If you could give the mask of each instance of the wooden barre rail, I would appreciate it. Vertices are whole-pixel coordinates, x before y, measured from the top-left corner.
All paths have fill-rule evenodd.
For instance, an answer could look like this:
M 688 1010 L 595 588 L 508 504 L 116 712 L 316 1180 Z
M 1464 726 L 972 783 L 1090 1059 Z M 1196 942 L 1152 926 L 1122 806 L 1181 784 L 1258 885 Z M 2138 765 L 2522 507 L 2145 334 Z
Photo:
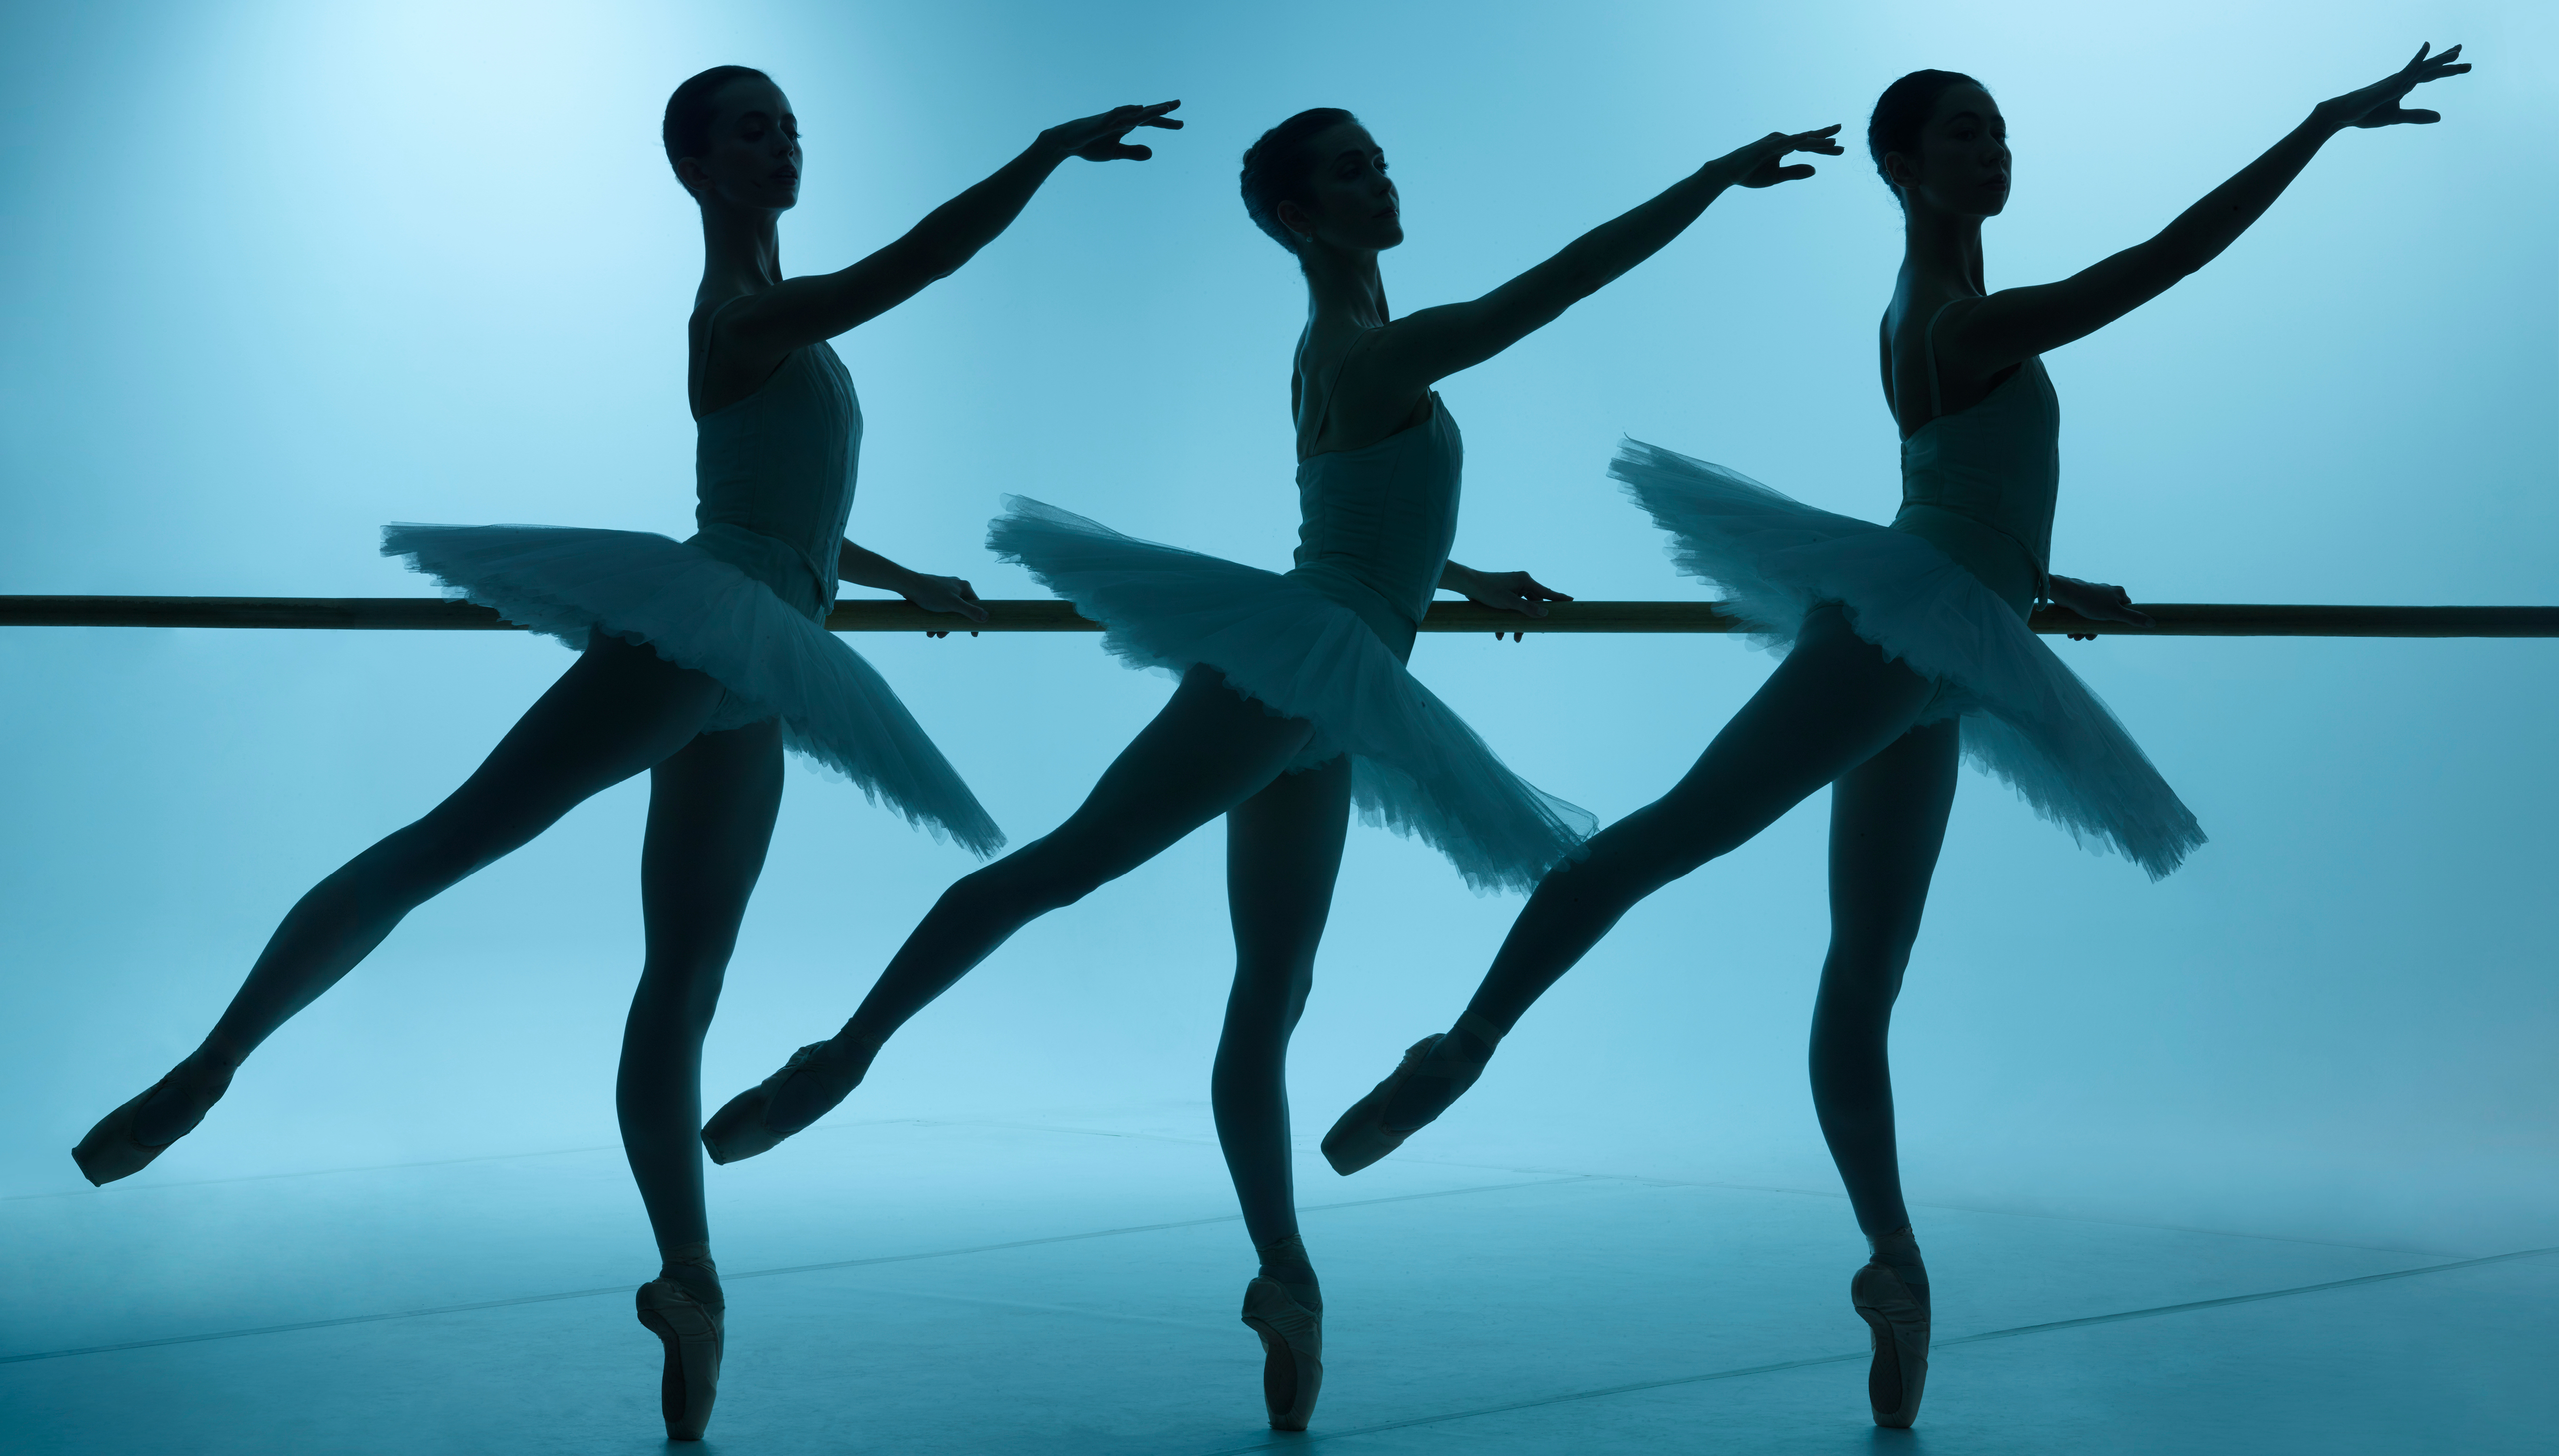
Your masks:
M 155 597 L 151 596 L 0 596 L 0 626 L 358 630 L 514 630 L 487 607 L 431 598 Z M 2037 633 L 2163 636 L 2400 638 L 2559 638 L 2559 606 L 2363 606 L 2163 603 L 2142 606 L 2159 624 L 2151 629 L 2093 621 L 2049 607 L 2036 613 L 2031 625 Z M 1430 607 L 1422 631 L 1633 634 L 1733 632 L 1743 629 L 1715 602 L 1588 601 L 1555 604 L 1545 619 L 1530 619 L 1465 602 L 1440 601 Z M 1060 600 L 993 600 L 985 624 L 926 612 L 903 601 L 859 600 L 839 603 L 826 625 L 835 632 L 1089 632 L 1101 630 Z

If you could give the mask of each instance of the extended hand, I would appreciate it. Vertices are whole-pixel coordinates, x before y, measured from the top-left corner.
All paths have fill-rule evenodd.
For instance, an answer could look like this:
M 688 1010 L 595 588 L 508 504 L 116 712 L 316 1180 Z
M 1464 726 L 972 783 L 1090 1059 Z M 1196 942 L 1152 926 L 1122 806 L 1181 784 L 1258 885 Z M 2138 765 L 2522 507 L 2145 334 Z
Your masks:
M 1837 124 L 1800 134 L 1771 133 L 1725 156 L 1717 165 L 1727 168 L 1736 185 L 1748 188 L 1761 188 L 1814 176 L 1817 169 L 1808 164 L 1784 165 L 1783 158 L 1794 151 L 1838 156 L 1844 151 L 1834 138 L 1841 127 Z
M 909 602 L 928 612 L 960 615 L 974 622 L 984 623 L 989 616 L 969 582 L 958 577 L 934 576 L 915 573 L 901 593 Z
M 2469 64 L 2455 64 L 2463 49 L 2460 45 L 2430 56 L 2430 45 L 2424 45 L 2406 67 L 2373 84 L 2321 103 L 2314 111 L 2314 117 L 2334 128 L 2354 127 L 2369 128 L 2397 124 L 2430 124 L 2441 120 L 2439 111 L 2403 108 L 2398 104 L 2416 85 L 2467 73 L 2473 69 Z
M 2088 582 L 2055 574 L 2048 577 L 2048 590 L 2053 604 L 2090 621 L 2116 621 L 2147 628 L 2156 625 L 2154 619 L 2132 606 L 2127 592 L 2120 586 Z M 2068 634 L 2074 640 L 2091 640 L 2094 634 Z
M 1123 105 L 1101 114 L 1063 123 L 1042 133 L 1042 140 L 1069 155 L 1097 162 L 1120 159 L 1146 161 L 1153 154 L 1148 146 L 1122 141 L 1128 132 L 1139 127 L 1181 129 L 1184 123 L 1165 114 L 1182 104 L 1177 100 L 1149 105 Z

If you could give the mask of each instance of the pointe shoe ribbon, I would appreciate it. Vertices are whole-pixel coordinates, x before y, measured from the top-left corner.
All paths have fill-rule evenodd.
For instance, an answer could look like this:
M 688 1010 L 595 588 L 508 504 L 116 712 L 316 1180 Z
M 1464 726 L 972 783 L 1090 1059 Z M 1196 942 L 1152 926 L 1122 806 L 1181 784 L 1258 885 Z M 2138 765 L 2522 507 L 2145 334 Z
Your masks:
M 803 1046 L 775 1073 L 754 1088 L 728 1100 L 700 1129 L 700 1138 L 712 1163 L 724 1165 L 766 1152 L 793 1134 L 774 1130 L 765 1117 L 777 1092 L 829 1044 L 825 1042 Z
M 1248 1282 L 1241 1319 L 1261 1339 L 1266 1353 L 1265 1396 L 1271 1427 L 1282 1431 L 1304 1431 L 1316 1402 L 1322 1377 L 1321 1312 L 1298 1305 L 1280 1281 L 1262 1275 Z

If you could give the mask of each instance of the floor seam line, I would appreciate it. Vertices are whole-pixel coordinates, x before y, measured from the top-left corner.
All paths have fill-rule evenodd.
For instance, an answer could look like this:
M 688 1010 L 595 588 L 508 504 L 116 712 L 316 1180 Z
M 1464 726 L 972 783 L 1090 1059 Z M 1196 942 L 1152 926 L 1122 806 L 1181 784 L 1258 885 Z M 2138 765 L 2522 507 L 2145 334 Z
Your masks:
M 1301 1441 L 1268 1440 L 1248 1446 L 1222 1448 L 1203 1456 L 1243 1456 L 1287 1445 L 1301 1447 L 1406 1429 L 1663 1388 L 1732 1380 L 1863 1359 L 1869 1351 L 1853 1352 L 1553 1395 L 1472 1410 L 1413 1418 L 1310 1436 Z M 1934 1343 L 1933 1350 L 2291 1297 L 2559 1253 L 2559 1246 L 2548 1246 L 2281 1289 L 1991 1331 Z
M 414 1309 L 40 1352 L 0 1356 L 0 1366 L 239 1338 L 246 1338 L 506 1308 L 622 1293 L 628 1286 L 612 1286 Z M 723 1276 L 726 1282 L 972 1255 L 1052 1244 L 1241 1222 L 1241 1213 L 1159 1224 L 1126 1227 L 964 1247 L 732 1272 Z M 1300 1206 L 1301 1215 L 1440 1198 L 1594 1181 L 1578 1176 L 1439 1190 L 1323 1205 Z

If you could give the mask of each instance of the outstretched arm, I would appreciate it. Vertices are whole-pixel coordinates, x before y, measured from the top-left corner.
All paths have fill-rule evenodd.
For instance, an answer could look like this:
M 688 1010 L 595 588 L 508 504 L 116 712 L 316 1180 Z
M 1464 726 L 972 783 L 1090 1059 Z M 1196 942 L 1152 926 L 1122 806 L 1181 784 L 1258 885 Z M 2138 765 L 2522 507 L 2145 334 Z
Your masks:
M 2404 109 L 2398 104 L 2414 86 L 2471 71 L 2469 64 L 2455 64 L 2462 47 L 2434 55 L 2424 46 L 2407 66 L 2374 84 L 2321 103 L 2301 125 L 2151 238 L 2056 283 L 1999 291 L 1975 302 L 1950 305 L 1936 334 L 1940 358 L 1990 371 L 2084 337 L 2149 301 L 2213 259 L 2259 218 L 2330 138 L 2342 129 L 2438 121 L 2437 111 Z
M 1729 187 L 1760 188 L 1813 176 L 1815 169 L 1807 164 L 1786 165 L 1782 159 L 1792 151 L 1839 155 L 1835 125 L 1801 134 L 1772 133 L 1707 165 L 1653 199 L 1582 235 L 1549 259 L 1474 301 L 1420 310 L 1379 330 L 1366 363 L 1380 386 L 1396 393 L 1426 388 L 1433 381 L 1491 358 L 1643 261 L 1679 235 Z
M 968 580 L 920 574 L 846 539 L 840 543 L 837 566 L 838 579 L 848 583 L 894 592 L 926 611 L 961 615 L 973 622 L 984 622 L 988 615 Z
M 957 270 L 1012 222 L 1049 175 L 1071 156 L 1094 161 L 1149 159 L 1151 148 L 1122 140 L 1139 126 L 1178 130 L 1184 123 L 1165 114 L 1181 103 L 1172 101 L 1145 106 L 1129 105 L 1049 128 L 1013 161 L 932 213 L 901 237 L 839 272 L 793 278 L 732 305 L 719 314 L 716 346 L 750 357 L 779 357 L 794 349 L 841 334 L 901 303 L 935 281 Z

